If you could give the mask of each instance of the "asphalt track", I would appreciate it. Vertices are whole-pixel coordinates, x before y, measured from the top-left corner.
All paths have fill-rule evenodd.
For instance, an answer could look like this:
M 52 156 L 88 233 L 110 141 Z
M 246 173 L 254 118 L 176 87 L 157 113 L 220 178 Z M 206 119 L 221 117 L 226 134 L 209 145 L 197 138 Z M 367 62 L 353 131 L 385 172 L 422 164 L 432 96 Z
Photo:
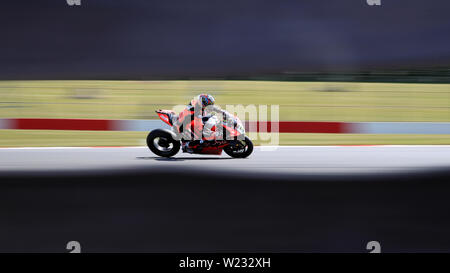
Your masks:
M 144 147 L 124 148 L 22 148 L 0 149 L 0 252 L 67 252 L 66 243 L 75 240 L 81 243 L 83 252 L 333 252 L 358 252 L 367 253 L 366 244 L 374 240 L 380 242 L 382 252 L 450 252 L 450 200 L 449 146 L 332 146 L 312 147 L 280 147 L 274 151 L 263 151 L 258 147 L 249 159 L 231 159 L 227 156 L 198 156 L 181 154 L 172 159 L 159 159 Z
M 165 168 L 198 170 L 202 169 L 223 171 L 235 174 L 264 173 L 319 174 L 384 173 L 402 171 L 415 171 L 446 168 L 450 167 L 450 146 L 439 146 L 289 146 L 267 147 L 255 147 L 254 153 L 248 159 L 233 159 L 224 153 L 220 156 L 208 155 L 194 155 L 179 152 L 174 158 L 165 159 L 155 156 L 145 147 L 125 147 L 70 148 L 66 147 L 44 148 L 8 148 L 0 149 L 0 171 L 18 171 L 22 172 L 43 171 L 59 171 L 120 170 L 136 168 L 144 169 Z

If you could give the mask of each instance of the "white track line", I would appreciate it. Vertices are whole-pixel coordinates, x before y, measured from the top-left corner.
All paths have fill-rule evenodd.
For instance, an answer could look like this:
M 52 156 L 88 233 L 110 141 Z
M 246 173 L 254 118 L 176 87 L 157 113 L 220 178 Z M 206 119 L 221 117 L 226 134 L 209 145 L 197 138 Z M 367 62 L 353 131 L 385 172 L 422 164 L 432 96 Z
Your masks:
M 109 148 L 113 149 L 122 148 L 144 148 L 147 146 L 116 146 L 118 147 L 110 146 L 111 147 L 106 146 L 102 146 L 94 147 L 96 146 L 92 147 L 0 147 L 0 150 L 4 150 L 2 149 L 9 150 L 16 150 L 14 149 L 22 150 L 26 150 L 30 149 L 35 150 L 49 150 L 68 149 L 94 149 Z
M 282 145 L 278 146 L 255 146 L 255 148 L 259 148 L 263 147 L 268 148 L 299 148 L 324 148 L 337 147 L 341 148 L 364 147 L 368 147 L 366 148 L 375 147 L 417 147 L 432 147 L 441 148 L 446 147 L 444 148 L 450 147 L 450 145 L 313 145 L 291 146 L 287 146 Z M 93 146 L 89 147 L 0 147 L 0 150 L 16 150 L 14 149 L 21 150 L 25 149 L 38 150 L 48 150 L 69 149 L 102 149 L 102 148 L 106 149 L 129 148 L 133 149 L 140 148 L 146 148 L 146 146 Z

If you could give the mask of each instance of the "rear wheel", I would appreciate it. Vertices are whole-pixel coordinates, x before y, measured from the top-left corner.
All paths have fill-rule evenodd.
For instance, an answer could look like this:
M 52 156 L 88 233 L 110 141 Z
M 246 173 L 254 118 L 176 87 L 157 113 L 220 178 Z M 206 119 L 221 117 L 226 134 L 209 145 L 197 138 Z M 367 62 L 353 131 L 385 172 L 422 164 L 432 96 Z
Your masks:
M 246 135 L 244 140 L 236 141 L 236 143 L 230 145 L 224 148 L 224 151 L 230 156 L 236 158 L 245 158 L 249 156 L 252 153 L 253 149 L 253 145 L 250 139 L 249 139 Z
M 152 152 L 157 155 L 163 157 L 169 157 L 173 156 L 179 152 L 180 148 L 180 141 L 174 140 L 172 136 L 169 132 L 159 129 L 151 131 L 147 137 L 147 145 Z

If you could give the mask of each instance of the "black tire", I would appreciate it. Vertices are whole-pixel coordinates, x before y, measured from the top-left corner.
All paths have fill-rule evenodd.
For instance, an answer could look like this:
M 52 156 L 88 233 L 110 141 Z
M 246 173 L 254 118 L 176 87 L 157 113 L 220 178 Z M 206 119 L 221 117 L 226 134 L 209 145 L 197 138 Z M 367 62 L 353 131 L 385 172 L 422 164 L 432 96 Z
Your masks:
M 234 158 L 245 158 L 249 156 L 253 151 L 253 144 L 250 139 L 249 139 L 246 135 L 244 140 L 245 144 L 244 151 L 240 151 L 236 150 L 229 146 L 225 147 L 224 150 L 228 155 Z
M 152 152 L 157 155 L 163 157 L 171 157 L 178 153 L 181 145 L 180 141 L 174 140 L 171 133 L 161 129 L 158 129 L 151 131 L 147 137 L 147 145 Z

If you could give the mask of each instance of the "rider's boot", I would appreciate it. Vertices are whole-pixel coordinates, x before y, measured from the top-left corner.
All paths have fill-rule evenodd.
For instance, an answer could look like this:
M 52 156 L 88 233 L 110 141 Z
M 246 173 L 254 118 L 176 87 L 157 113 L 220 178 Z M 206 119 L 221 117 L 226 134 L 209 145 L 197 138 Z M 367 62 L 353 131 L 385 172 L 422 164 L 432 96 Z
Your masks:
M 192 141 L 185 141 L 187 142 L 183 143 L 182 148 L 183 152 L 192 153 L 195 151 L 193 150 L 196 144 L 202 144 L 203 142 L 203 140 L 194 140 Z
M 191 147 L 190 146 L 190 142 L 192 141 L 187 141 L 183 143 L 182 147 L 182 151 L 188 153 L 193 153 L 193 151 Z

